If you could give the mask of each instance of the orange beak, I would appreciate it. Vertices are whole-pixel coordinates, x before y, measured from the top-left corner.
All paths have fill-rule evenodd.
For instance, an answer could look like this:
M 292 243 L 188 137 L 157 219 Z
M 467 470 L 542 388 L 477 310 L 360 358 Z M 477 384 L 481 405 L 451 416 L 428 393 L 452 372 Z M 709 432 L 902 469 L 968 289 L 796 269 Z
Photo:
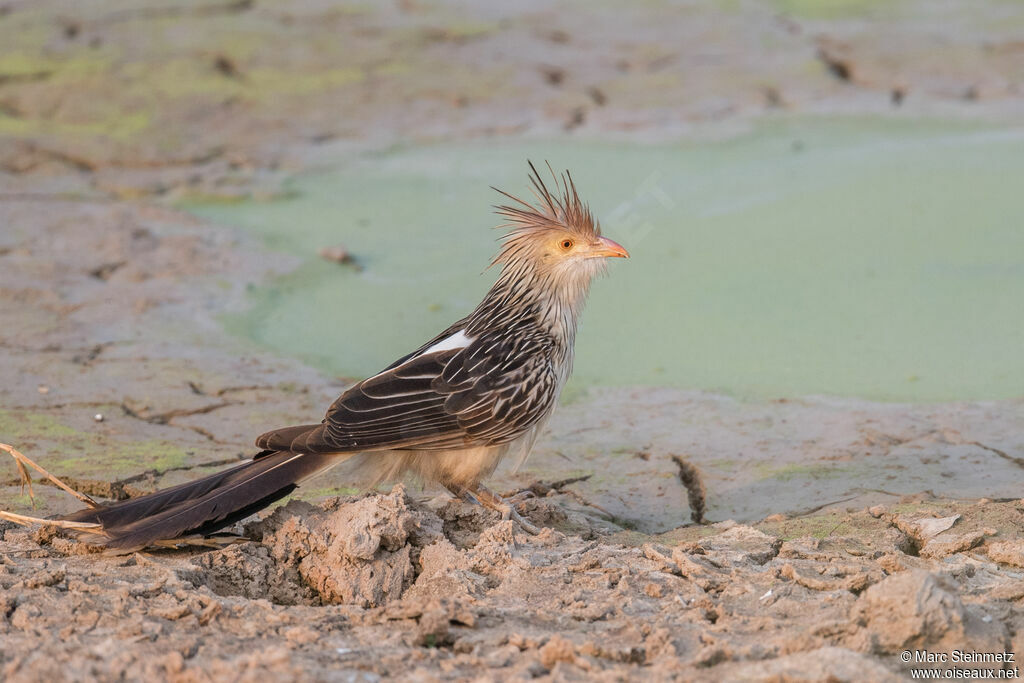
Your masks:
M 619 244 L 612 240 L 605 237 L 598 237 L 600 246 L 594 250 L 594 255 L 599 257 L 614 258 L 629 258 L 629 254 L 627 250 Z

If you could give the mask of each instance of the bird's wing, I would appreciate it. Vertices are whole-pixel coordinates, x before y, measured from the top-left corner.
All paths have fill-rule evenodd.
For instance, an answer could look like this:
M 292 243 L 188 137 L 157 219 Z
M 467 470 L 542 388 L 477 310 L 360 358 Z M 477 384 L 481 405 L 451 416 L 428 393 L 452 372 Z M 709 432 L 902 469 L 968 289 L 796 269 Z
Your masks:
M 548 413 L 557 395 L 557 375 L 552 361 L 553 341 L 543 334 L 513 336 L 497 333 L 481 335 L 461 347 L 447 348 L 443 340 L 349 389 L 332 404 L 322 425 L 296 438 L 289 446 L 293 451 L 318 453 L 409 448 L 428 450 L 498 444 L 514 440 Z

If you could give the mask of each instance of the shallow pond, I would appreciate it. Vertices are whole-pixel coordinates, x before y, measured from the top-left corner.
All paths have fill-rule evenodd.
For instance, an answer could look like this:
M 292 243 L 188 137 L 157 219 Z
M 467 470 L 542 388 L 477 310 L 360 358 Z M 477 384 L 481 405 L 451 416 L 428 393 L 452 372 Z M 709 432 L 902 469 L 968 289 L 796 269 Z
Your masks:
M 789 120 L 762 125 L 751 133 L 722 141 L 642 145 L 624 143 L 491 141 L 398 148 L 353 159 L 335 169 L 299 177 L 292 183 L 293 199 L 187 207 L 198 214 L 259 232 L 270 246 L 306 257 L 304 267 L 253 291 L 251 309 L 225 321 L 238 334 L 342 376 L 359 377 L 374 372 L 470 311 L 494 279 L 494 271 L 482 272 L 496 248 L 490 205 L 501 199 L 488 185 L 526 195 L 526 159 L 570 169 L 607 234 L 629 248 L 633 259 L 611 263 L 610 276 L 596 283 L 581 326 L 573 388 L 595 385 L 668 385 L 756 398 L 826 394 L 904 401 L 1006 398 L 1024 394 L 1024 130 L 884 120 Z M 321 246 L 344 244 L 365 267 L 360 272 L 317 257 Z

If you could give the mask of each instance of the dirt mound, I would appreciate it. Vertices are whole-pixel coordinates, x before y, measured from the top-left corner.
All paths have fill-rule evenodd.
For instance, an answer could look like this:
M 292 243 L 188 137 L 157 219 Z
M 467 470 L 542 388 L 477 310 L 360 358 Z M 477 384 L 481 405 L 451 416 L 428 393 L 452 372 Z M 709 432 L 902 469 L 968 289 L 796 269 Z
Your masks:
M 201 580 L 218 594 L 253 598 L 266 597 L 281 604 L 355 604 L 366 607 L 383 605 L 400 597 L 417 576 L 415 562 L 424 546 L 443 538 L 441 520 L 431 512 L 412 508 L 404 487 L 398 484 L 388 495 L 373 495 L 350 502 L 335 498 L 317 508 L 298 500 L 278 509 L 267 518 L 248 527 L 247 534 L 258 541 L 230 547 L 201 556 L 197 561 L 202 569 Z
M 413 503 L 403 485 L 397 485 L 387 494 L 372 494 L 362 498 L 332 498 L 317 506 L 295 500 L 245 528 L 245 535 L 253 540 L 201 555 L 194 561 L 199 568 L 192 578 L 219 595 L 265 598 L 282 605 L 315 605 L 338 604 L 379 607 L 401 598 L 410 588 L 417 597 L 478 596 L 502 582 L 499 576 L 513 561 L 519 527 L 511 521 L 499 521 L 496 514 L 481 507 L 446 498 L 433 505 Z M 567 515 L 551 505 L 532 501 L 527 511 L 540 521 L 568 521 Z M 548 529 L 536 538 L 543 544 L 551 544 L 563 535 Z M 770 544 L 768 537 L 753 530 Z

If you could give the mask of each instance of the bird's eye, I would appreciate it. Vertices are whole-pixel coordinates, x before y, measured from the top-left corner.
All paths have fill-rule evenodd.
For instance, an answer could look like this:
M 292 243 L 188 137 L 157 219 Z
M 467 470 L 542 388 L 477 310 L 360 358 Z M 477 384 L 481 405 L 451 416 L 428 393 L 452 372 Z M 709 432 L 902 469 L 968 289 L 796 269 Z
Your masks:
M 567 250 L 572 248 L 574 243 L 571 239 L 566 239 L 561 242 L 561 245 L 562 249 Z

